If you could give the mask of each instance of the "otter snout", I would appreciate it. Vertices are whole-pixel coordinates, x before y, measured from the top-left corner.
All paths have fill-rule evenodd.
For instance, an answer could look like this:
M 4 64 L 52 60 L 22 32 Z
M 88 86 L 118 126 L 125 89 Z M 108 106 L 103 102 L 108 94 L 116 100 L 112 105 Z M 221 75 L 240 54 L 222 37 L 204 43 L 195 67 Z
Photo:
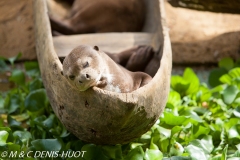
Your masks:
M 79 81 L 79 83 L 83 83 L 87 81 L 91 80 L 91 76 L 88 74 L 81 74 L 79 77 L 78 83 Z
M 90 79 L 90 75 L 89 74 L 85 74 L 86 79 Z
M 82 74 L 80 77 L 81 79 L 86 80 L 90 80 L 91 78 L 92 77 L 88 74 Z

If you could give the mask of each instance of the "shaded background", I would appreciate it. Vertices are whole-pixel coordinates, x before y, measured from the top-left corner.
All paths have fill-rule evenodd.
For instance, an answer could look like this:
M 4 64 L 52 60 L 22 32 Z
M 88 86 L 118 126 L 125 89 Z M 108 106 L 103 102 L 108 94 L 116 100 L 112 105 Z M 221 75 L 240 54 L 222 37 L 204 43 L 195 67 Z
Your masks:
M 231 57 L 235 59 L 239 58 L 240 52 L 240 14 L 218 13 L 179 8 L 173 7 L 170 3 L 174 4 L 174 0 L 169 2 L 165 1 L 165 6 L 170 36 L 172 44 L 173 56 L 173 64 L 200 64 L 217 63 L 222 57 Z M 20 52 L 23 54 L 21 60 L 29 60 L 36 59 L 35 48 L 35 42 L 33 25 L 34 23 L 33 19 L 32 0 L 23 0 L 19 1 L 13 0 L 0 0 L 0 56 L 9 57 L 16 55 Z

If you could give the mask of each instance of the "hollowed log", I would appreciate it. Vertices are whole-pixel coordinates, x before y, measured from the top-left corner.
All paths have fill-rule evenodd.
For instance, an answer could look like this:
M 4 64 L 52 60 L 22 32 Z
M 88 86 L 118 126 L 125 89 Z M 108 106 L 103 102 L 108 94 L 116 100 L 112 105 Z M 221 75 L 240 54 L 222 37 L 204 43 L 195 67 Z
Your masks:
M 46 89 L 49 100 L 54 111 L 57 116 L 67 129 L 81 140 L 98 144 L 120 144 L 129 142 L 140 136 L 151 128 L 163 111 L 166 104 L 169 91 L 172 62 L 172 55 L 170 41 L 165 21 L 164 6 L 163 0 L 146 0 L 146 6 L 148 11 L 144 28 L 142 32 L 138 33 L 113 33 L 87 34 L 68 36 L 61 36 L 53 39 L 51 32 L 46 3 L 46 0 L 34 0 L 36 47 L 38 60 L 44 85 Z M 104 90 L 94 87 L 83 92 L 77 90 L 69 85 L 61 73 L 62 69 L 62 64 L 58 57 L 66 56 L 69 51 L 80 44 L 98 45 L 103 50 L 111 52 L 118 52 L 133 46 L 143 44 L 152 46 L 159 56 L 160 62 L 160 67 L 150 83 L 130 93 L 117 93 Z

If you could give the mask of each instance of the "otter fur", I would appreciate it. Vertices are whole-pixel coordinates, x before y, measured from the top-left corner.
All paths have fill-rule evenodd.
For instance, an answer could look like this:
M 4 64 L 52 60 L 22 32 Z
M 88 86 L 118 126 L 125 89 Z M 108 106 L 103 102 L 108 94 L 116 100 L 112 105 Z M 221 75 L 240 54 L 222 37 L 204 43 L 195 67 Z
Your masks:
M 63 74 L 68 81 L 70 85 L 76 88 L 81 91 L 84 91 L 90 88 L 95 86 L 101 88 L 105 90 L 122 93 L 130 92 L 135 90 L 145 85 L 151 81 L 152 77 L 145 73 L 141 72 L 133 72 L 129 71 L 123 67 L 113 61 L 108 55 L 101 51 L 99 49 L 97 46 L 80 45 L 71 51 L 71 53 L 64 59 L 63 64 Z
M 143 0 L 75 0 L 72 5 L 69 16 L 65 19 L 61 19 L 57 16 L 49 15 L 52 29 L 53 31 L 57 31 L 58 33 L 67 35 L 74 34 L 92 33 L 107 32 L 138 32 L 142 30 L 145 19 L 145 5 Z

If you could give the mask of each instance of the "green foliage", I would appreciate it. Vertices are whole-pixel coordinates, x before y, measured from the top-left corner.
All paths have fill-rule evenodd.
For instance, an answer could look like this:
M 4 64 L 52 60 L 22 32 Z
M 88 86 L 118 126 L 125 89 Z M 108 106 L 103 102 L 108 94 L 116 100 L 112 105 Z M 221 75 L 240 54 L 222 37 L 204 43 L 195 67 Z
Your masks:
M 218 64 L 219 68 L 217 68 L 211 71 L 209 76 L 208 83 L 211 85 L 209 86 L 215 87 L 221 84 L 225 83 L 229 84 L 233 81 L 235 81 L 235 79 L 239 79 L 240 74 L 239 65 L 238 63 L 234 64 L 234 61 L 230 58 L 225 58 L 218 62 Z M 236 68 L 233 67 L 236 66 Z
M 33 112 L 34 112 L 38 111 L 47 106 L 47 102 L 48 103 L 46 94 L 45 89 L 36 89 L 38 90 L 34 90 L 28 94 L 25 100 L 24 104 L 27 110 Z
M 234 67 L 234 63 L 233 59 L 232 59 L 228 57 L 227 58 L 223 58 L 223 59 L 219 61 L 218 65 L 220 68 L 224 68 L 228 70 L 232 69 Z
M 209 77 L 208 78 L 208 82 L 210 86 L 215 87 L 221 84 L 221 82 L 219 78 L 223 75 L 227 73 L 227 70 L 224 68 L 215 68 L 217 69 L 213 69 L 210 73 Z
M 58 151 L 62 149 L 61 141 L 60 141 L 57 139 L 36 139 L 38 140 L 34 140 L 30 143 L 32 144 L 34 149 L 38 151 Z
M 39 151 L 51 151 L 68 152 L 78 151 L 85 152 L 84 156 L 76 159 L 89 160 L 172 160 L 206 160 L 210 159 L 215 160 L 223 160 L 227 159 L 234 160 L 240 158 L 240 95 L 239 91 L 240 87 L 240 74 L 239 63 L 235 63 L 230 59 L 224 59 L 218 63 L 220 68 L 213 70 L 209 77 L 209 83 L 212 88 L 200 82 L 197 76 L 192 69 L 186 68 L 182 76 L 172 76 L 171 89 L 165 110 L 159 119 L 150 130 L 134 141 L 128 144 L 111 146 L 103 145 L 97 145 L 84 142 L 78 139 L 73 134 L 69 133 L 53 113 L 41 80 L 37 62 L 25 62 L 23 70 L 15 68 L 14 63 L 17 57 L 9 59 L 0 59 L 0 72 L 12 72 L 9 80 L 15 84 L 15 87 L 6 92 L 0 94 L 0 159 L 3 151 L 17 151 L 18 155 L 22 151 L 26 152 L 33 151 L 29 156 L 24 159 L 35 159 L 33 154 Z M 48 159 L 64 159 L 71 160 L 76 158 L 59 157 L 55 158 L 45 158 Z M 11 63 L 10 68 L 7 64 L 6 61 Z
M 181 95 L 186 94 L 190 94 L 195 92 L 198 91 L 199 81 L 198 77 L 197 76 L 193 71 L 191 68 L 186 68 L 182 77 L 180 76 L 172 76 L 171 81 L 171 87 L 176 91 L 180 93 Z
M 235 68 L 231 70 L 226 74 L 222 75 L 219 80 L 220 80 L 221 83 L 225 83 L 231 85 L 229 84 L 233 84 L 237 86 L 239 90 L 240 88 L 240 68 Z

